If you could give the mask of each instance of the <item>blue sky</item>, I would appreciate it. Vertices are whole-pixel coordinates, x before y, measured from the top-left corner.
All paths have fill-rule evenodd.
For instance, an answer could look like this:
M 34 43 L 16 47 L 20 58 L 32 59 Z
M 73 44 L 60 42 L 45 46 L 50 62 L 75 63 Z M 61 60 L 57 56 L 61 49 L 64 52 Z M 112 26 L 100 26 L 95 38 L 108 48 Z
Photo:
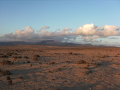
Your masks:
M 38 31 L 43 27 L 45 26 L 49 26 L 50 28 L 46 30 L 49 31 L 54 31 L 58 29 L 62 30 L 65 28 L 69 28 L 73 30 L 73 31 L 86 24 L 91 24 L 92 22 L 95 26 L 102 27 L 105 25 L 111 25 L 118 26 L 120 27 L 120 5 L 120 0 L 0 0 L 0 36 L 2 36 L 6 34 L 13 33 L 18 30 L 23 29 L 21 30 L 25 30 L 25 27 L 30 26 L 33 30 Z M 118 37 L 120 36 L 114 36 L 118 38 L 119 38 L 114 41 L 120 43 L 119 42 L 120 38 Z M 110 42 L 114 43 L 115 42 L 110 40 L 106 40 Z M 104 41 L 106 39 L 104 38 L 100 38 Z

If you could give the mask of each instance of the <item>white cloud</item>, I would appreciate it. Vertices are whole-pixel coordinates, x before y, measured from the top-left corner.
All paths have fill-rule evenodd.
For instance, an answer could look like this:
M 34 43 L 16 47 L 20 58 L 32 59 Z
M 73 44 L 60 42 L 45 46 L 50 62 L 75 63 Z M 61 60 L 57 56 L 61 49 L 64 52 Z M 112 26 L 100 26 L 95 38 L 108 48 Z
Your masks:
M 17 35 L 19 37 L 28 37 L 33 35 L 34 34 L 34 30 L 29 26 L 24 28 L 27 30 L 19 30 L 15 31 L 15 35 Z
M 98 35 L 103 36 L 115 36 L 119 35 L 119 29 L 120 27 L 111 25 L 106 25 L 102 28 L 104 29 L 100 31 L 99 30 Z
M 38 33 L 34 32 L 36 31 L 34 30 L 29 26 L 24 28 L 26 29 L 24 30 L 18 30 L 13 33 L 8 34 L 4 35 L 1 38 L 0 36 L 0 41 L 12 41 L 16 40 L 25 41 L 38 41 L 51 39 L 54 40 L 67 42 L 67 41 L 71 42 L 75 42 L 79 37 L 85 42 L 98 42 L 94 39 L 112 36 L 119 36 L 120 34 L 120 27 L 111 25 L 106 25 L 102 27 L 95 26 L 94 24 L 86 24 L 82 26 L 75 30 L 73 30 L 69 28 L 65 28 L 61 30 L 60 29 L 55 31 L 49 31 L 45 30 L 50 28 L 51 27 L 47 26 L 42 27 Z
M 84 25 L 82 26 L 84 27 L 80 27 L 73 33 L 77 34 L 82 35 L 95 35 L 96 33 L 99 29 L 99 27 L 98 27 L 93 24 L 86 24 Z
M 43 29 L 49 29 L 51 27 L 47 26 L 44 26 Z

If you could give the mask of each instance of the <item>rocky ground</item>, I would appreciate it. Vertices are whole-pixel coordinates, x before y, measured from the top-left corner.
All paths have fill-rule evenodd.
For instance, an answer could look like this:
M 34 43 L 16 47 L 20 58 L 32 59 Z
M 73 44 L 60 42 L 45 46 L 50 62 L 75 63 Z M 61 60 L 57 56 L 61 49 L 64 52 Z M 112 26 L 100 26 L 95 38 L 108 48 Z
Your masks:
M 75 46 L 77 47 L 71 46 L 73 47 L 57 46 L 49 46 L 29 45 L 18 45 L 14 46 L 0 46 L 0 90 L 120 90 L 120 48 L 116 47 L 83 47 Z

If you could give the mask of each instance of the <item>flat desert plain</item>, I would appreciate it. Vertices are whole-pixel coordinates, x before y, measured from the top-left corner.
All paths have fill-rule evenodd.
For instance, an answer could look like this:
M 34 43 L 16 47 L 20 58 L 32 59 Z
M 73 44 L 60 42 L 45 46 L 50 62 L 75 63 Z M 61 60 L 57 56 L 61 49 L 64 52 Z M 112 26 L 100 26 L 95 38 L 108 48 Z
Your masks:
M 12 46 L 0 46 L 0 90 L 120 90 L 120 48 L 116 47 L 97 47 L 93 46 L 89 47 L 79 46 L 68 46 L 70 47 L 64 46 L 50 46 L 30 45 L 14 45 Z

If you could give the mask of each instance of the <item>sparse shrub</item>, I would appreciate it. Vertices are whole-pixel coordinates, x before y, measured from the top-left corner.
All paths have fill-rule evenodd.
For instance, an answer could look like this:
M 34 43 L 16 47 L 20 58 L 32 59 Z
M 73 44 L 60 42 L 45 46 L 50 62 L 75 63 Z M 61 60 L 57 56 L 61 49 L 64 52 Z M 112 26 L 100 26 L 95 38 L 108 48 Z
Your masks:
M 12 73 L 10 71 L 6 70 L 1 70 L 0 68 L 0 74 L 3 75 L 11 75 Z
M 43 63 L 38 63 L 41 64 Z
M 101 65 L 101 63 L 93 63 L 93 65 L 97 66 Z
M 54 70 L 52 71 L 59 71 L 63 69 L 61 68 L 59 68 Z
M 23 57 L 21 56 L 13 56 L 14 59 L 21 58 Z
M 89 67 L 90 66 L 88 62 L 87 67 Z
M 0 58 L 8 58 L 8 56 L 6 55 L 1 55 Z
M 8 85 L 13 85 L 12 80 L 9 80 L 8 83 Z
M 29 65 L 32 66 L 32 64 Z
M 38 61 L 38 58 L 33 58 L 33 61 Z
M 41 88 L 37 89 L 40 90 L 41 90 Z
M 84 67 L 82 68 L 88 70 L 90 68 L 86 67 Z
M 117 55 L 114 56 L 117 57 Z
M 17 58 L 22 58 L 22 56 L 17 56 Z
M 30 57 L 24 56 L 24 58 L 28 59 Z
M 89 70 L 89 71 L 84 72 L 85 75 L 87 75 L 93 72 Z
M 107 55 L 103 55 L 101 58 L 110 57 Z
M 73 54 L 71 51 L 69 54 Z
M 12 65 L 14 63 L 12 62 L 7 60 L 3 60 L 0 64 L 5 65 Z
M 74 55 L 80 55 L 78 53 L 74 53 Z
M 53 71 L 49 70 L 48 73 L 53 73 Z
M 33 58 L 41 57 L 39 55 L 33 55 Z
M 47 64 L 55 64 L 55 62 L 50 62 Z
M 8 56 L 12 56 L 12 53 L 7 53 Z
M 30 61 L 27 61 L 27 63 L 30 63 Z
M 38 61 L 38 57 L 41 57 L 38 55 L 34 55 L 32 56 L 33 60 L 34 61 Z
M 76 64 L 87 64 L 87 62 L 83 60 L 79 60 Z
M 41 49 L 39 52 L 43 52 Z
M 19 79 L 23 79 L 23 76 L 19 76 Z
M 11 79 L 10 76 L 7 76 L 6 79 L 9 80 Z
M 17 56 L 12 56 L 13 59 L 17 59 Z
M 65 62 L 70 63 L 72 61 L 67 61 Z

